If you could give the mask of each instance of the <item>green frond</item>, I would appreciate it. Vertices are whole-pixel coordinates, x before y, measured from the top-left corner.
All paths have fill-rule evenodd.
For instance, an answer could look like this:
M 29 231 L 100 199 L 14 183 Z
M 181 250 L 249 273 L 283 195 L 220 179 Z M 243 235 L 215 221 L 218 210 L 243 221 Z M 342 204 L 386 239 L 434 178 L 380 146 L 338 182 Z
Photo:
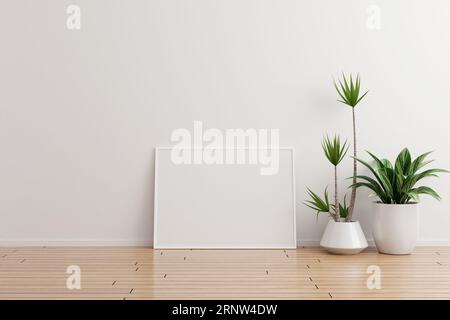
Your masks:
M 419 201 L 421 194 L 429 195 L 440 201 L 440 196 L 432 189 L 426 186 L 414 187 L 421 180 L 428 177 L 437 177 L 437 173 L 448 173 L 449 171 L 442 169 L 430 169 L 420 172 L 419 170 L 431 162 L 425 158 L 432 152 L 424 153 L 411 162 L 411 155 L 408 149 L 404 148 L 397 157 L 394 165 L 389 161 L 385 159 L 380 159 L 368 151 L 369 156 L 374 160 L 375 164 L 371 165 L 365 161 L 360 159 L 355 159 L 369 169 L 374 178 L 366 176 L 357 176 L 357 183 L 353 184 L 352 187 L 364 187 L 373 191 L 383 203 L 396 204 L 404 204 L 413 201 Z
M 367 95 L 368 91 L 361 95 L 360 94 L 360 77 L 358 73 L 355 80 L 351 74 L 349 76 L 347 80 L 347 78 L 343 72 L 342 76 L 343 82 L 339 78 L 337 83 L 334 79 L 334 85 L 336 90 L 338 94 L 342 100 L 337 100 L 353 108 Z
M 335 135 L 333 139 L 332 139 L 328 136 L 325 137 L 322 142 L 322 147 L 326 157 L 334 166 L 337 166 L 343 159 L 348 151 L 349 145 L 346 140 L 342 145 L 339 136 Z
M 305 205 L 314 210 L 318 213 L 329 213 L 330 211 L 330 206 L 327 188 L 325 190 L 323 199 L 318 195 L 311 190 L 311 189 L 307 188 L 307 192 L 311 199 L 312 200 L 306 200 L 304 203 Z

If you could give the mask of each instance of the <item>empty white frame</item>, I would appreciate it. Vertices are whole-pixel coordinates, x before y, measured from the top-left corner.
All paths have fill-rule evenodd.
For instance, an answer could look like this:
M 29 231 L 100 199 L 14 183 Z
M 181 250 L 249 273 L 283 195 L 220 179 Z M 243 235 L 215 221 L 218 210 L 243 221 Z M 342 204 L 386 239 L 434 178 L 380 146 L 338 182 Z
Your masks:
M 277 148 L 279 163 L 277 173 L 269 175 L 261 175 L 261 164 L 176 164 L 172 157 L 173 147 L 157 147 L 155 153 L 154 240 L 154 248 L 223 248 L 296 248 L 296 241 L 294 151 L 292 147 Z M 225 153 L 230 149 L 223 149 Z

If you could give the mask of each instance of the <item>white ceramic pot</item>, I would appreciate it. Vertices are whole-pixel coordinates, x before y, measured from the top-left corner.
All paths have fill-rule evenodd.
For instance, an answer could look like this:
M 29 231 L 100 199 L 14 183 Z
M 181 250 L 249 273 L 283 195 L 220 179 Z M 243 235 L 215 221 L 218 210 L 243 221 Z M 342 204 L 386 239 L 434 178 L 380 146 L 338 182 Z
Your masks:
M 358 221 L 348 222 L 337 222 L 330 219 L 321 240 L 320 245 L 331 253 L 338 254 L 356 254 L 367 248 L 368 244 Z
M 379 252 L 389 254 L 408 254 L 412 253 L 415 247 L 418 235 L 419 216 L 418 203 L 404 204 L 391 204 L 375 203 L 375 212 L 373 224 L 373 237 L 377 248 Z

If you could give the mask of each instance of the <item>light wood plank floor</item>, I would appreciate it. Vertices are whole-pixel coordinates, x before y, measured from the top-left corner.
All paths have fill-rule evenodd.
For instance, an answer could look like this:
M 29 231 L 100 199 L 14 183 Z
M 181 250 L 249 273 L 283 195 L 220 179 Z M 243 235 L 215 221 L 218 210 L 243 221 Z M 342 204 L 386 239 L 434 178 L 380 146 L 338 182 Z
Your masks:
M 395 256 L 379 254 L 372 247 L 357 256 L 341 256 L 328 254 L 319 248 L 306 247 L 295 250 L 154 250 L 150 248 L 130 247 L 0 247 L 0 299 L 223 299 L 414 299 L 418 298 L 433 299 L 450 299 L 450 247 L 418 247 L 413 255 Z M 69 290 L 66 286 L 66 268 L 70 265 L 78 265 L 81 269 L 81 290 Z M 371 265 L 379 266 L 381 273 L 381 289 L 368 289 L 366 283 L 368 277 L 367 268 Z

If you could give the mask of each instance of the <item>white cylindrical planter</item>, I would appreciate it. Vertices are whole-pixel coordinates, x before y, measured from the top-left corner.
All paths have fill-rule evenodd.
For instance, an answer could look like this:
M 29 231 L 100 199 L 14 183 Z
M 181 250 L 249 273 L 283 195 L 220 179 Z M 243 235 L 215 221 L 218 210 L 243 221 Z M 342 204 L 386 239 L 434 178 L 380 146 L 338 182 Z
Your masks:
M 365 236 L 358 221 L 348 222 L 337 222 L 330 219 L 321 240 L 320 245 L 328 251 L 335 254 L 358 254 L 368 246 Z
M 373 223 L 373 237 L 377 248 L 379 252 L 389 254 L 408 254 L 412 253 L 415 247 L 418 235 L 419 216 L 418 203 L 404 204 L 391 204 L 375 203 L 375 213 Z

